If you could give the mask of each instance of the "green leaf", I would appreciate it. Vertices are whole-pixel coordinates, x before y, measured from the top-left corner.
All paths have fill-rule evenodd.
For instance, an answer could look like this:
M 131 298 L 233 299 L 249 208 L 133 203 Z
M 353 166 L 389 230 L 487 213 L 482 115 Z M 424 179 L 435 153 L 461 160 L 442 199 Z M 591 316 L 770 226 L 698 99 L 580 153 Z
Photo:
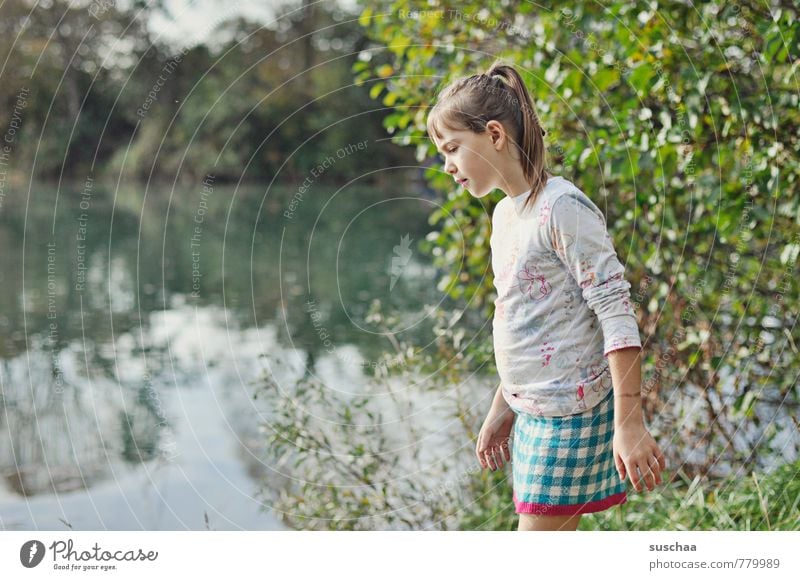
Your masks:
M 604 91 L 619 81 L 619 71 L 615 69 L 602 69 L 594 76 L 593 81 L 597 86 L 597 90 Z
M 376 99 L 377 97 L 385 86 L 385 82 L 376 82 L 370 90 L 369 94 L 371 99 Z
M 360 15 L 358 21 L 361 26 L 366 28 L 372 24 L 372 19 L 371 19 L 373 11 L 372 8 L 367 7 Z
M 384 98 L 382 103 L 386 106 L 390 107 L 394 105 L 398 98 L 398 94 L 394 92 L 389 92 Z
M 631 72 L 628 80 L 630 84 L 637 92 L 639 96 L 643 96 L 648 91 L 650 82 L 655 73 L 655 71 L 648 65 L 643 63 Z

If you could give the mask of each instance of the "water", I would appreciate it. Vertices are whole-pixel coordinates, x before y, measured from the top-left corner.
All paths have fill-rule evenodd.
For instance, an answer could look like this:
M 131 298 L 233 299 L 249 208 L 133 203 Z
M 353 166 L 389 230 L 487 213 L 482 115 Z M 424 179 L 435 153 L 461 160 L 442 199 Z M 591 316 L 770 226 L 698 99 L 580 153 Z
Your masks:
M 0 529 L 149 529 L 280 529 L 284 528 L 257 491 L 277 475 L 264 461 L 259 429 L 271 412 L 252 397 L 266 368 L 264 353 L 296 362 L 314 372 L 323 363 L 330 381 L 346 384 L 363 379 L 363 369 L 352 362 L 376 360 L 391 344 L 366 319 L 373 300 L 401 314 L 405 327 L 396 338 L 430 342 L 430 322 L 421 310 L 422 303 L 438 304 L 433 270 L 415 246 L 429 230 L 430 202 L 401 185 L 306 191 L 302 197 L 290 188 L 226 187 L 209 182 L 184 188 L 131 186 L 117 192 L 89 182 L 67 186 L 34 185 L 28 202 L 26 189 L 7 192 L 0 217 L 4 291 L 0 297 L 0 387 Z

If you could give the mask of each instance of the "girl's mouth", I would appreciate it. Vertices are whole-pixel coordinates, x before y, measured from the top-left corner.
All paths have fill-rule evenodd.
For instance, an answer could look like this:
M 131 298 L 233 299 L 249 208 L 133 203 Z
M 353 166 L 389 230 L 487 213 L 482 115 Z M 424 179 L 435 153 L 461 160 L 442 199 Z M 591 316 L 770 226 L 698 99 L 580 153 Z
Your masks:
M 464 186 L 468 181 L 468 179 L 463 179 L 458 181 L 459 185 Z

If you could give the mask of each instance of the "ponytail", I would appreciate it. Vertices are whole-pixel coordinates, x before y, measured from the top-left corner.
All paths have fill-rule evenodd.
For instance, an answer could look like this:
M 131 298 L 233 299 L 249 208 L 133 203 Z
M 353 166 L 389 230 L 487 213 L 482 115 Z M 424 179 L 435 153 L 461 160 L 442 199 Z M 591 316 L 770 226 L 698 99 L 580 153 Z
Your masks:
M 520 150 L 522 166 L 526 180 L 531 186 L 531 193 L 525 203 L 526 207 L 531 207 L 535 202 L 539 194 L 546 186 L 549 175 L 546 171 L 544 137 L 546 133 L 534 109 L 530 95 L 520 75 L 512 66 L 497 62 L 489 68 L 486 74 L 490 79 L 501 78 L 510 96 L 509 108 L 512 113 L 519 128 L 519 140 L 517 144 Z

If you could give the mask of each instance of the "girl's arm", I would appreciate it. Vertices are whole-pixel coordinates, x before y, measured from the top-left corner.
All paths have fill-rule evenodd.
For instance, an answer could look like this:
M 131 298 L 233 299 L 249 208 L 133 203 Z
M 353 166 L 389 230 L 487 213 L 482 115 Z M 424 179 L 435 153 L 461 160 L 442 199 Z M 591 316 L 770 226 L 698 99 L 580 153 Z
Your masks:
M 492 411 L 499 415 L 513 415 L 514 411 L 510 407 L 504 397 L 502 391 L 502 384 L 500 384 L 497 389 L 493 400 L 492 407 Z
M 615 350 L 608 353 L 608 357 L 614 391 L 614 453 L 615 463 L 621 479 L 630 478 L 636 491 L 652 490 L 662 482 L 661 473 L 666 467 L 665 459 L 659 447 L 644 425 L 641 402 L 641 366 L 640 357 L 641 351 L 638 347 Z
M 615 429 L 643 425 L 643 418 L 641 402 L 641 372 L 640 347 L 618 349 L 607 354 L 611 372 L 614 391 L 614 417 Z
M 609 362 L 614 392 L 614 460 L 621 479 L 629 478 L 637 491 L 642 491 L 645 485 L 650 491 L 661 482 L 661 472 L 665 467 L 665 460 L 657 444 L 644 426 L 640 390 L 641 384 L 640 341 L 637 320 L 630 303 L 630 285 L 624 277 L 624 268 L 618 259 L 602 213 L 591 200 L 579 191 L 566 192 L 554 201 L 550 212 L 548 226 L 544 232 L 554 250 L 578 284 L 589 308 L 597 315 L 603 330 L 603 353 Z
M 603 354 L 607 357 L 611 352 L 628 347 L 641 347 L 637 320 L 630 301 L 630 284 L 625 278 L 625 268 L 620 262 L 607 229 L 604 216 L 593 202 L 580 191 L 570 191 L 563 194 L 553 202 L 544 236 L 580 288 L 586 304 L 597 316 L 603 331 Z

